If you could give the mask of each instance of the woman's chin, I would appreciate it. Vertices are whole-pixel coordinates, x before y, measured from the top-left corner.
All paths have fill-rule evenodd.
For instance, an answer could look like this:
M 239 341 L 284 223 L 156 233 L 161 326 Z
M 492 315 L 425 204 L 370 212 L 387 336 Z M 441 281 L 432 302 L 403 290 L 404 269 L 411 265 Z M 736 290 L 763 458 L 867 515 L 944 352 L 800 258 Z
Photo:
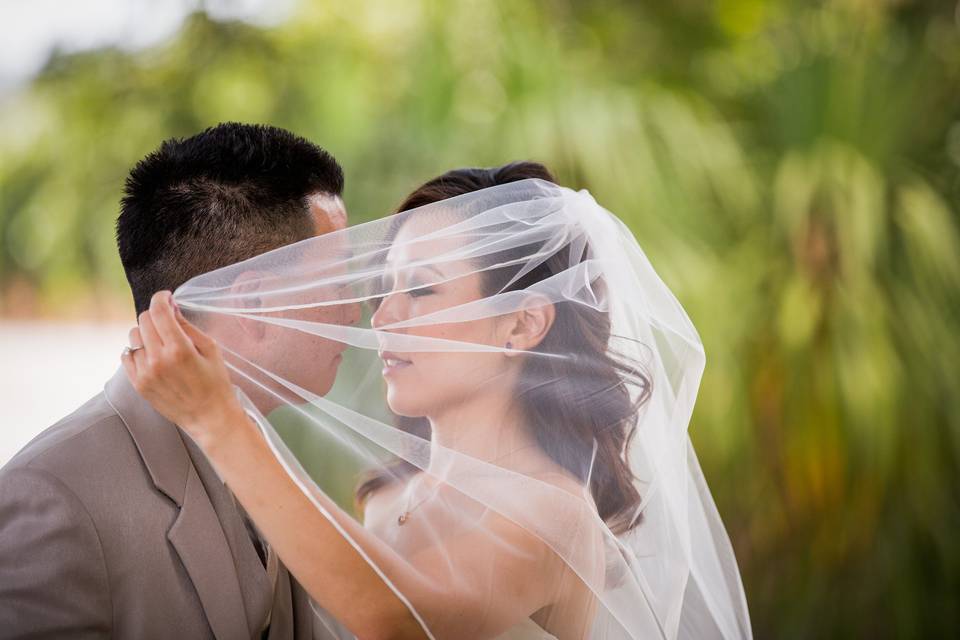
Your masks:
M 404 417 L 421 417 L 425 415 L 424 408 L 415 399 L 410 397 L 410 394 L 405 394 L 400 391 L 388 386 L 387 399 L 388 408 L 396 415 Z

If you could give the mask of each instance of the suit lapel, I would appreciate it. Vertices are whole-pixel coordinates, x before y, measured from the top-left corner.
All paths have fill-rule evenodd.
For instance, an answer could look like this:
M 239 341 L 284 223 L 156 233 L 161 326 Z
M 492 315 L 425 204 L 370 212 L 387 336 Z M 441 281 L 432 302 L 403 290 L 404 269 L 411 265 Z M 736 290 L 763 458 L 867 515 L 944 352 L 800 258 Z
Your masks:
M 183 503 L 179 516 L 168 533 L 168 539 L 177 552 L 193 583 L 215 636 L 220 640 L 252 636 L 247 624 L 244 603 L 230 548 L 219 521 L 195 469 L 190 466 Z
M 200 450 L 189 438 L 185 438 L 185 445 L 209 502 L 213 509 L 232 553 L 246 614 L 248 628 L 257 633 L 262 628 L 270 610 L 272 597 L 272 586 L 262 563 L 254 546 L 238 506 L 229 491 Z
M 177 428 L 152 408 L 134 389 L 122 368 L 105 384 L 104 393 L 107 401 L 123 421 L 137 448 L 155 487 L 179 506 L 183 505 L 189 469 L 192 465 Z
M 176 551 L 194 586 L 215 637 L 219 640 L 251 637 L 235 563 L 222 526 L 186 449 L 178 428 L 160 415 L 136 393 L 121 368 L 105 386 L 104 396 L 126 425 L 155 486 L 180 508 L 179 514 L 166 536 Z
M 270 640 L 286 640 L 295 637 L 294 628 L 294 614 L 289 576 L 285 568 L 281 566 L 278 570 L 277 580 L 274 591 L 274 600 L 272 604 L 272 615 L 268 638 Z

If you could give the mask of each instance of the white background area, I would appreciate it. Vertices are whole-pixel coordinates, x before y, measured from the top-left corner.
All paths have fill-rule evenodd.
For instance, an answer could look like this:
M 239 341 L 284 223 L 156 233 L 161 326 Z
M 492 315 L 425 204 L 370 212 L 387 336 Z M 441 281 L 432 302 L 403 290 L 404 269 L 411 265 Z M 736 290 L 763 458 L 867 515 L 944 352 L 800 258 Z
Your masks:
M 105 47 L 116 47 L 130 51 L 161 44 L 174 36 L 190 13 L 201 9 L 215 20 L 241 20 L 266 27 L 281 23 L 290 16 L 295 6 L 294 0 L 0 0 L 0 94 L 21 85 L 41 69 L 56 49 L 67 54 Z
M 27 323 L 0 321 L 0 399 L 2 415 L 0 422 L 0 466 L 6 463 L 15 453 L 40 432 L 71 412 L 99 392 L 120 365 L 119 355 L 127 341 L 127 334 L 132 324 L 59 324 L 34 321 Z

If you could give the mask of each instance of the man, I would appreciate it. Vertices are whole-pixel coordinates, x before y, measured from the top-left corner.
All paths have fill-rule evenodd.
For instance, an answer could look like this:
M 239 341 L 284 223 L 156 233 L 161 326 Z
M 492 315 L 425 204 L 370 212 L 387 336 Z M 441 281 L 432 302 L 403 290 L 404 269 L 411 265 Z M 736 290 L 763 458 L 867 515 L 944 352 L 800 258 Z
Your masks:
M 199 450 L 175 425 L 165 420 L 138 395 L 121 369 L 97 396 L 34 439 L 0 471 L 0 637 L 62 638 L 72 637 L 169 638 L 308 638 L 320 633 L 307 596 L 277 560 Z M 277 127 L 222 124 L 189 138 L 168 140 L 134 167 L 127 180 L 117 225 L 118 247 L 138 314 L 146 311 L 154 292 L 174 289 L 192 277 L 346 225 L 342 169 L 328 153 L 309 142 Z M 329 341 L 311 345 L 309 360 L 296 357 L 301 348 L 260 332 L 241 336 L 251 353 L 269 351 L 281 360 L 288 351 L 297 365 L 313 367 L 302 373 L 317 394 L 329 391 L 343 345 Z M 325 310 L 327 322 L 355 323 L 356 310 L 346 306 Z M 244 389 L 264 414 L 272 408 L 270 394 Z M 248 330 L 238 325 L 211 328 L 215 335 Z

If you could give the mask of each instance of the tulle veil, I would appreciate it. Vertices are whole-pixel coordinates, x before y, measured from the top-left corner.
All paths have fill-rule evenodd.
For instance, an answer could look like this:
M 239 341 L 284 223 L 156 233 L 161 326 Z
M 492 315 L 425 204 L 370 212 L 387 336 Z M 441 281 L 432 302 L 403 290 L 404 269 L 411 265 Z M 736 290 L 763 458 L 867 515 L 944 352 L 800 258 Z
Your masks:
M 655 271 L 628 227 L 586 193 L 539 180 L 524 180 L 471 193 L 300 242 L 190 280 L 174 296 L 184 313 L 219 339 L 247 407 L 290 476 L 407 605 L 429 637 L 577 638 L 751 638 L 747 605 L 732 548 L 701 471 L 687 432 L 705 362 L 703 346 L 687 314 Z M 354 518 L 406 561 L 406 569 L 442 593 L 457 593 L 464 610 L 438 613 L 375 561 L 362 541 L 349 534 L 342 518 Z M 271 349 L 253 348 L 235 333 L 215 333 L 226 321 L 244 324 L 270 337 Z M 333 390 L 317 387 L 317 369 L 328 365 L 339 369 Z M 331 341 L 343 346 L 332 365 L 316 357 Z M 317 613 L 336 634 L 349 636 L 318 603 Z M 450 626 L 459 612 L 470 627 Z

